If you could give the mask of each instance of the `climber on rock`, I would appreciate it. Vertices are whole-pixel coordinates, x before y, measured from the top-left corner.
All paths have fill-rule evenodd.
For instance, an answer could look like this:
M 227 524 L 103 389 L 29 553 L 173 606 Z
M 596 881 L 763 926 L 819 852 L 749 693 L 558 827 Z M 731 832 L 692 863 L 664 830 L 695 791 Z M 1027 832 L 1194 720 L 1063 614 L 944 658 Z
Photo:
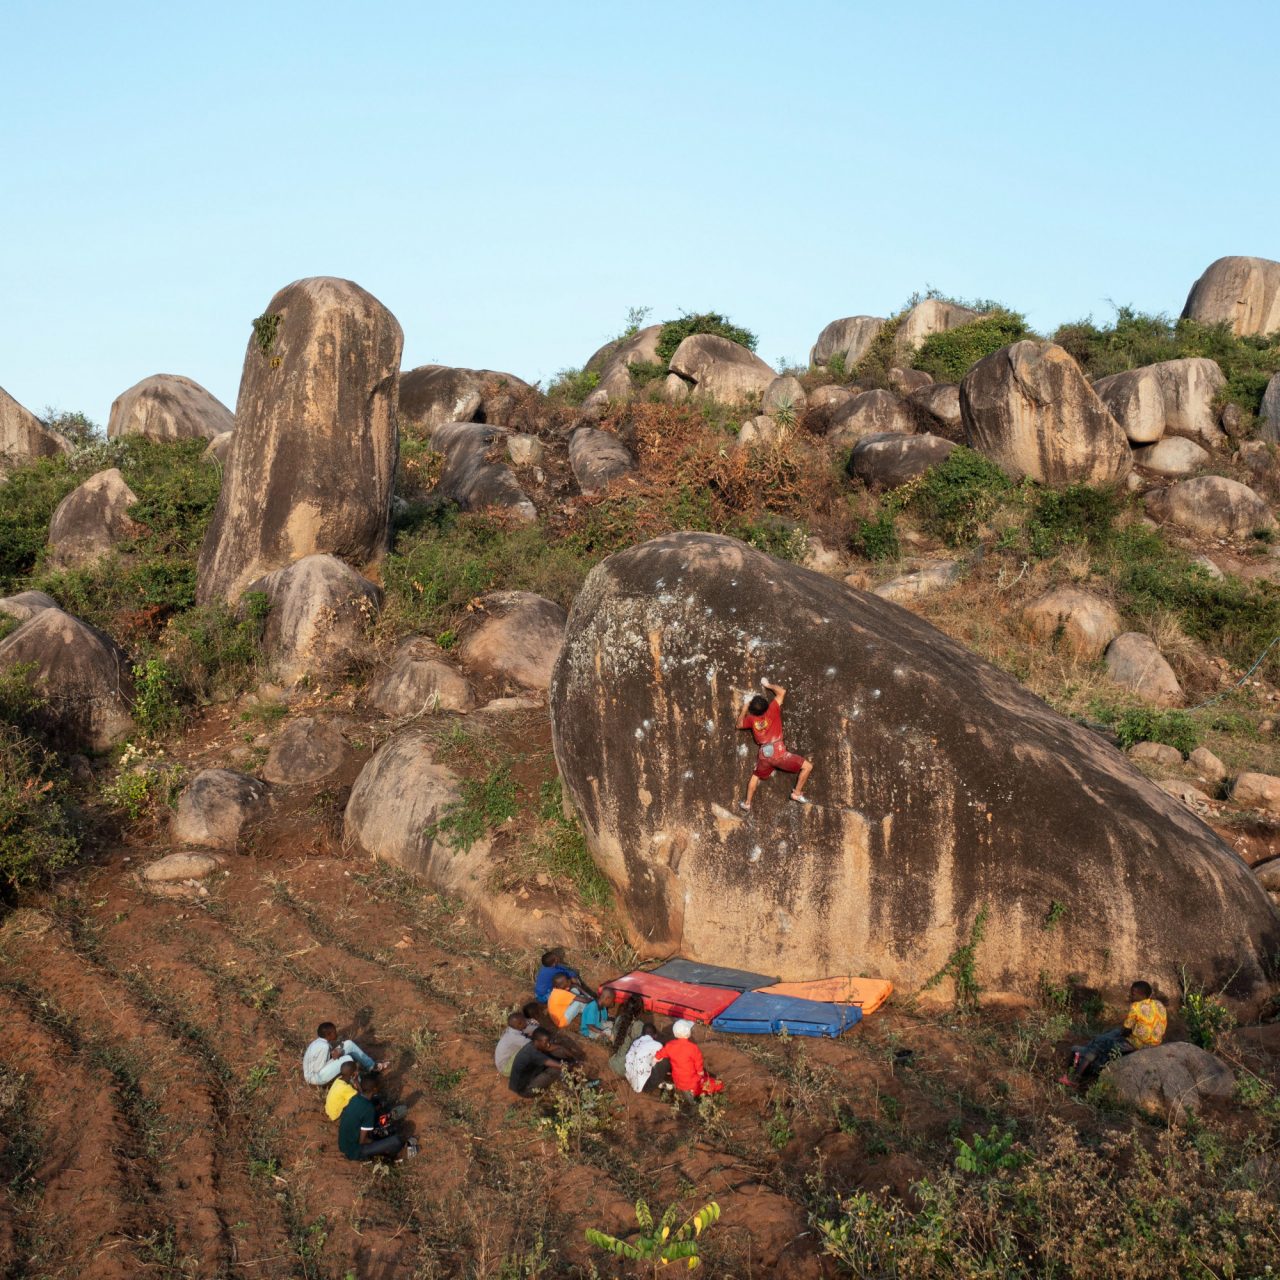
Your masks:
M 751 731 L 758 746 L 757 762 L 747 787 L 746 798 L 738 805 L 744 812 L 750 812 L 754 795 L 761 779 L 768 779 L 776 769 L 799 775 L 789 798 L 801 804 L 810 804 L 804 794 L 804 786 L 814 766 L 805 757 L 787 750 L 784 744 L 781 708 L 787 692 L 785 688 L 762 679 L 762 686 L 772 696 L 768 698 L 761 694 L 748 696 L 746 708 L 738 729 Z

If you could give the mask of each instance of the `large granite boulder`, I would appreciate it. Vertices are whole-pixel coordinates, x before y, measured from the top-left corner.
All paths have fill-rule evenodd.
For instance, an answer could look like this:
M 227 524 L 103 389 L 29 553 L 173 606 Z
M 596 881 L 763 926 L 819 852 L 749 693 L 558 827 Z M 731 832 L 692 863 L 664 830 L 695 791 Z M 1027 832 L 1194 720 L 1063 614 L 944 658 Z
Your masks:
M 444 460 L 436 492 L 468 511 L 500 511 L 522 521 L 535 521 L 538 513 L 508 465 L 500 459 L 506 455 L 506 443 L 509 433 L 502 428 L 480 423 L 450 422 L 435 429 L 431 436 L 431 446 Z
M 1226 380 L 1219 366 L 1211 359 L 1197 357 L 1165 361 L 1149 367 L 1160 385 L 1166 432 L 1171 435 L 1187 437 L 1210 447 L 1224 443 L 1226 438 L 1219 424 L 1218 397 L 1226 385 Z
M 244 828 L 264 815 L 269 805 L 268 791 L 264 783 L 249 775 L 230 770 L 214 768 L 202 770 L 195 775 L 180 796 L 171 824 L 172 839 L 176 844 L 234 852 Z
M 202 604 L 221 599 L 234 604 L 250 581 L 308 556 L 333 553 L 362 569 L 380 561 L 388 545 L 392 490 L 398 455 L 396 417 L 398 372 L 402 341 L 400 325 L 379 301 L 351 281 L 319 276 L 288 285 L 273 297 L 248 344 L 237 405 L 235 430 L 217 506 L 199 558 L 197 595 Z
M 264 593 L 270 603 L 262 643 L 276 678 L 292 685 L 305 677 L 343 670 L 367 649 L 369 629 L 377 617 L 381 602 L 381 590 L 334 556 L 314 554 L 252 582 L 247 591 Z
M 746 347 L 715 334 L 694 334 L 684 339 L 676 349 L 670 360 L 671 372 L 692 383 L 694 393 L 723 404 L 738 404 L 753 395 L 763 395 L 777 375 L 773 369 Z
M 612 556 L 593 570 L 576 600 L 550 694 L 557 764 L 596 860 L 616 887 L 633 941 L 647 956 L 673 954 L 800 978 L 847 972 L 876 974 L 912 991 L 943 970 L 982 913 L 989 924 L 974 956 L 979 981 L 990 990 L 1035 993 L 1041 975 L 1079 974 L 1082 982 L 1111 991 L 1134 972 L 1173 988 L 1185 963 L 1189 979 L 1255 998 L 1269 987 L 1265 969 L 1280 940 L 1280 918 L 1247 867 L 1209 829 L 1091 731 L 1060 716 L 1006 675 L 901 608 L 722 536 L 671 534 Z M 807 807 L 789 802 L 787 778 L 763 783 L 749 818 L 737 810 L 756 752 L 737 727 L 745 696 L 759 690 L 762 676 L 786 686 L 787 743 L 816 762 Z M 1045 930 L 1042 923 L 1053 902 L 1065 908 L 1071 929 Z
M 1248 537 L 1256 531 L 1275 529 L 1276 521 L 1265 501 L 1247 485 L 1223 477 L 1206 475 L 1184 480 L 1148 494 L 1145 500 L 1146 510 L 1156 520 L 1174 524 L 1192 533 L 1208 537 Z
M 789 425 L 799 421 L 806 410 L 808 398 L 803 386 L 799 379 L 792 375 L 782 375 L 775 378 L 766 389 L 761 400 L 761 409 L 763 414 L 778 418 Z
M 1105 663 L 1109 677 L 1116 683 L 1148 703 L 1160 706 L 1176 706 L 1183 702 L 1183 692 L 1174 671 L 1151 638 L 1139 632 L 1127 632 L 1116 636 L 1106 648 Z
M 610 432 L 583 425 L 569 436 L 568 452 L 569 462 L 581 492 L 590 495 L 602 492 L 610 482 L 630 473 L 635 465 L 631 453 L 618 437 Z
M 959 304 L 936 298 L 926 298 L 907 310 L 900 319 L 894 337 L 895 353 L 905 361 L 930 335 L 944 332 L 972 323 L 981 318 L 982 313 Z
M 25 679 L 44 701 L 36 717 L 44 734 L 57 745 L 69 751 L 104 751 L 126 739 L 135 729 L 131 713 L 134 693 L 129 659 L 110 636 L 53 606 L 37 610 L 0 643 L 0 672 L 22 667 Z
M 1100 1079 L 1111 1087 L 1123 1102 L 1156 1118 L 1180 1120 L 1189 1112 L 1197 1112 L 1205 1100 L 1228 1101 L 1233 1095 L 1235 1080 L 1233 1072 L 1217 1057 L 1196 1045 L 1184 1042 L 1170 1042 L 1137 1051 L 1110 1062 L 1102 1071 Z
M 1171 435 L 1153 444 L 1134 449 L 1134 459 L 1137 464 L 1161 476 L 1172 478 L 1182 478 L 1190 475 L 1211 461 L 1209 452 L 1193 440 L 1180 436 Z
M 444 659 L 443 650 L 424 637 L 410 637 L 399 646 L 386 673 L 369 689 L 368 700 L 372 706 L 393 719 L 405 719 L 445 711 L 467 712 L 475 707 L 475 696 L 470 682 Z
M 446 423 L 463 422 L 501 423 L 516 394 L 529 389 L 526 382 L 512 374 L 494 370 L 425 365 L 399 375 L 398 418 L 403 427 L 424 438 Z
M 849 459 L 848 471 L 868 485 L 891 489 L 906 484 L 941 462 L 957 447 L 955 443 L 929 433 L 907 435 L 892 433 L 865 437 L 854 446 Z
M 1072 483 L 1109 484 L 1122 480 L 1132 466 L 1128 439 L 1068 353 L 1056 343 L 1024 340 L 1006 347 L 981 360 L 968 372 L 961 385 L 961 406 L 967 443 L 1016 477 L 1027 476 L 1042 483 L 1059 485 Z
M 1095 392 L 1124 431 L 1128 440 L 1135 445 L 1151 444 L 1161 439 L 1165 430 L 1165 408 L 1161 382 L 1152 365 L 1122 372 L 1099 379 L 1093 385 Z
M 1045 642 L 1060 641 L 1076 656 L 1089 660 L 1098 659 L 1121 630 L 1121 616 L 1110 602 L 1090 592 L 1072 586 L 1061 586 L 1041 595 L 1024 606 L 1022 620 L 1032 635 Z
M 111 407 L 107 430 L 108 438 L 135 435 L 154 441 L 198 439 L 212 440 L 220 434 L 234 429 L 234 419 L 230 410 L 200 384 L 182 375 L 156 374 L 142 380 L 117 397 Z
M 0 614 L 21 622 L 25 621 L 44 609 L 59 608 L 57 601 L 46 593 L 32 590 L 20 592 L 11 596 L 0 598 Z
M 864 392 L 836 409 L 830 416 L 827 436 L 835 445 L 848 447 L 869 436 L 889 434 L 910 434 L 915 432 L 919 424 L 918 411 L 901 397 L 889 390 L 877 389 Z
M 1260 424 L 1257 434 L 1259 439 L 1271 443 L 1280 442 L 1280 373 L 1276 373 L 1269 381 L 1263 395 L 1259 414 Z
M 959 384 L 942 383 L 924 386 L 907 396 L 908 402 L 922 410 L 930 418 L 930 429 L 948 439 L 960 441 L 963 435 L 963 424 L 960 406 Z
M 1280 330 L 1280 262 L 1255 257 L 1229 256 L 1214 261 L 1192 287 L 1182 313 L 1183 317 L 1209 324 L 1227 323 L 1236 335 L 1270 334 Z
M 87 566 L 105 555 L 116 545 L 145 531 L 128 513 L 139 500 L 117 468 L 111 468 L 90 477 L 64 498 L 55 510 L 50 522 L 48 538 L 50 565 L 63 568 Z
M 463 665 L 480 677 L 539 691 L 546 690 L 563 642 L 566 613 L 558 604 L 532 593 L 520 591 L 502 591 L 481 597 L 464 626 L 458 653 Z
M 810 352 L 810 364 L 814 366 L 825 366 L 835 357 L 839 357 L 846 371 L 851 372 L 867 353 L 885 323 L 885 318 L 863 315 L 835 319 L 823 328 Z
M 70 443 L 56 432 L 45 426 L 37 416 L 0 388 L 0 473 L 43 457 L 51 457 L 69 451 Z
M 658 364 L 657 346 L 663 325 L 657 324 L 641 329 L 628 338 L 612 341 L 597 351 L 584 366 L 585 372 L 596 372 L 599 376 L 599 382 L 583 403 L 583 410 L 590 414 L 599 414 L 608 403 L 629 400 L 633 393 L 633 383 L 630 369 L 633 364 Z

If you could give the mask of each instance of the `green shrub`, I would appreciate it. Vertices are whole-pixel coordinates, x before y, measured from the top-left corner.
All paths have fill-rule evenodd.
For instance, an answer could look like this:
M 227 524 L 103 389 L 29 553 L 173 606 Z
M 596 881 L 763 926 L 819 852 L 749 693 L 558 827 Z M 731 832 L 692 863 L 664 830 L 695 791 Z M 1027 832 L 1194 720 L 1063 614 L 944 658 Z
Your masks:
M 883 324 L 867 350 L 848 376 L 848 380 L 865 389 L 887 388 L 890 369 L 899 366 L 900 360 L 895 348 L 897 332 L 902 320 L 902 312 L 889 319 Z
M 160 641 L 166 665 L 182 701 L 197 703 L 206 701 L 217 693 L 235 694 L 248 687 L 259 672 L 262 658 L 261 641 L 270 599 L 263 593 L 253 592 L 242 597 L 239 615 L 221 603 L 193 608 L 170 620 Z
M 1011 481 L 998 466 L 973 450 L 960 445 L 942 462 L 895 492 L 889 502 L 890 507 L 908 510 L 918 519 L 925 530 L 954 547 L 971 542 L 1013 489 Z
M 74 863 L 79 850 L 79 839 L 62 800 L 63 780 L 56 758 L 13 724 L 0 720 L 0 897 L 10 897 L 16 890 L 44 883 Z
M 591 856 L 580 824 L 565 814 L 562 803 L 560 779 L 554 778 L 545 781 L 540 788 L 540 812 L 543 828 L 533 845 L 530 860 L 533 865 L 548 872 L 556 879 L 572 885 L 582 902 L 589 907 L 605 907 L 612 901 L 612 886 Z
M 448 807 L 438 819 L 425 830 L 429 840 L 441 839 L 451 850 L 464 853 L 491 831 L 518 813 L 517 788 L 506 766 L 497 766 L 482 780 L 467 780 L 462 783 L 460 800 Z
M 874 521 L 860 518 L 852 540 L 855 553 L 873 561 L 892 560 L 899 557 L 901 550 L 892 512 L 886 508 L 880 512 Z
M 1143 314 L 1127 306 L 1119 308 L 1111 326 L 1096 326 L 1091 319 L 1061 326 L 1052 338 L 1071 353 L 1091 379 L 1161 361 L 1189 357 L 1206 357 L 1217 361 L 1227 380 L 1224 398 L 1255 414 L 1259 411 L 1262 395 L 1270 376 L 1280 370 L 1280 334 L 1235 336 L 1227 324 L 1207 325 L 1188 319 L 1174 321 L 1163 315 Z
M 45 425 L 69 441 L 76 449 L 99 443 L 105 438 L 101 426 L 93 421 L 81 412 L 59 411 L 49 406 L 41 417 Z
M 1236 1025 L 1234 1016 L 1226 1005 L 1215 995 L 1206 993 L 1200 988 L 1187 988 L 1185 971 L 1182 978 L 1184 987 L 1181 1010 L 1189 1038 L 1193 1043 L 1210 1052 L 1216 1052 L 1220 1042 Z
M 725 531 L 729 534 L 777 558 L 797 563 L 802 562 L 808 552 L 808 532 L 803 526 L 793 521 L 767 513 L 754 520 L 742 522 Z M 689 523 L 682 523 L 676 527 L 690 527 Z
M 918 349 L 912 362 L 914 367 L 929 373 L 936 382 L 958 383 L 975 363 L 1005 346 L 1033 335 L 1026 323 L 1025 316 L 999 306 L 989 314 L 969 324 L 928 336 Z
M 600 375 L 595 371 L 567 368 L 559 371 L 548 387 L 546 393 L 549 397 L 562 400 L 571 405 L 581 405 L 585 400 L 599 385 Z
M 1056 555 L 1067 543 L 1097 548 L 1106 546 L 1113 536 L 1115 520 L 1125 505 L 1124 496 L 1114 488 L 1097 488 L 1083 484 L 1072 484 L 1063 489 L 1039 488 L 1035 490 L 1031 502 L 1031 511 L 1025 527 L 1031 553 L 1040 558 Z
M 169 665 L 162 658 L 150 657 L 133 667 L 135 698 L 132 708 L 133 719 L 142 733 L 148 736 L 158 736 L 175 727 L 183 720 L 183 714 L 179 701 L 179 686 Z
M 1095 707 L 1095 713 L 1102 722 L 1113 727 L 1122 748 L 1127 749 L 1137 743 L 1146 741 L 1160 743 L 1174 747 L 1186 756 L 1196 749 L 1201 739 L 1200 730 L 1194 719 L 1185 711 L 1159 710 L 1147 707 L 1126 709 L 1121 711 L 1105 707 Z
M 754 333 L 733 323 L 721 314 L 714 312 L 702 313 L 683 313 L 679 319 L 665 322 L 659 335 L 657 346 L 657 359 L 667 367 L 675 351 L 684 339 L 695 334 L 711 334 L 720 336 L 755 351 L 758 340 Z
M 39 460 L 13 471 L 3 487 L 0 503 L 0 594 L 10 594 L 23 588 L 25 578 L 34 568 L 46 543 L 50 521 L 57 506 L 81 481 L 65 456 Z
M 665 378 L 669 371 L 667 364 L 661 362 L 635 361 L 628 366 L 632 384 L 638 388 L 642 388 Z

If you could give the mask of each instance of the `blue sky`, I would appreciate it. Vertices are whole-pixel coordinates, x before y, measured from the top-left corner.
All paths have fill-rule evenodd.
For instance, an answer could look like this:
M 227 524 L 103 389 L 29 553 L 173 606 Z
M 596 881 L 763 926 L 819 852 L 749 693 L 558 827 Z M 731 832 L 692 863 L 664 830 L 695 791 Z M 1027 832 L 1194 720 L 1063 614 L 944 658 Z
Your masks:
M 838 315 L 890 312 L 917 288 L 996 298 L 1027 312 L 1036 327 L 1110 311 L 1109 300 L 1177 313 L 1193 280 L 1214 257 L 1234 253 L 1280 258 L 1280 172 L 1273 146 L 1280 4 L 890 4 L 504 5 L 224 3 L 208 6 L 4 1 L 0 13 L 0 385 L 31 408 L 81 409 L 103 423 L 114 395 L 155 371 L 190 375 L 233 407 L 249 324 L 280 286 L 304 275 L 354 278 L 395 312 L 405 331 L 405 368 L 428 361 L 504 368 L 533 380 L 580 363 L 642 304 L 659 319 L 715 308 L 758 332 L 765 359 L 803 359 L 819 328 Z

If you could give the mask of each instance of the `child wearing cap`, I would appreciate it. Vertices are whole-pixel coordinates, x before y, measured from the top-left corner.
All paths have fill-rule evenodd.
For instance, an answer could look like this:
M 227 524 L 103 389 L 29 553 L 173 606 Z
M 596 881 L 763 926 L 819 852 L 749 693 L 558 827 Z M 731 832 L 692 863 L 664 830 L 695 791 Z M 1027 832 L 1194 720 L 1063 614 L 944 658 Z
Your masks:
M 672 1029 L 673 1039 L 655 1053 L 655 1062 L 665 1061 L 670 1063 L 671 1081 L 676 1090 L 688 1093 L 695 1097 L 722 1092 L 724 1087 L 723 1082 L 713 1077 L 707 1072 L 702 1052 L 692 1040 L 693 1022 L 683 1019 L 675 1022 Z

